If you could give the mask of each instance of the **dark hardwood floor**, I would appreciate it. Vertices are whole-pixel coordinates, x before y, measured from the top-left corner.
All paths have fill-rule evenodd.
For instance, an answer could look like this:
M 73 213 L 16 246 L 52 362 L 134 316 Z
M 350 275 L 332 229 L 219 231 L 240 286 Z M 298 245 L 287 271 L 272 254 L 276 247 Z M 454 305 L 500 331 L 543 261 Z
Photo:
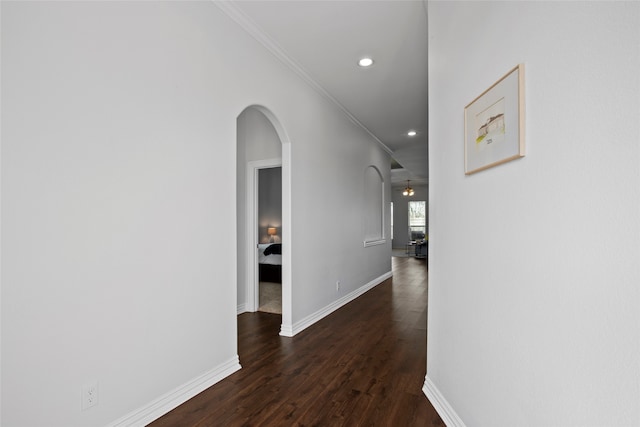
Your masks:
M 421 390 L 425 378 L 426 358 L 427 271 L 425 261 L 412 258 L 393 258 L 393 277 L 292 338 L 279 337 L 280 315 L 264 313 L 246 313 L 238 316 L 240 370 L 206 390 L 154 422 L 151 426 L 445 426 Z

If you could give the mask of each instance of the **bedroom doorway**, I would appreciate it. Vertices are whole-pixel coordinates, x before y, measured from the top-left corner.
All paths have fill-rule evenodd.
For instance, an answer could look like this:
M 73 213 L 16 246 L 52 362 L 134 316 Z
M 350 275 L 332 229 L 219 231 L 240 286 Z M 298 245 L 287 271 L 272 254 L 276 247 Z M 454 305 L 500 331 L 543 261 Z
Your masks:
M 258 271 L 255 296 L 257 296 L 257 311 L 282 315 L 282 309 L 282 174 L 282 167 L 266 167 L 257 169 L 257 180 L 258 206 L 256 230 L 258 238 L 257 251 L 257 263 L 256 267 Z

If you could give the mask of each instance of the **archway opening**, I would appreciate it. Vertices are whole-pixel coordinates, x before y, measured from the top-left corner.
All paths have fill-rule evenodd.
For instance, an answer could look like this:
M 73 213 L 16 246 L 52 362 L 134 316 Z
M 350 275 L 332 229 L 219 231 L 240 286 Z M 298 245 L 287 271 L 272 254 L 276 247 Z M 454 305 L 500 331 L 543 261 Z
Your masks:
M 286 133 L 275 115 L 267 108 L 257 105 L 253 105 L 244 109 L 237 117 L 237 174 L 236 178 L 237 246 L 237 314 L 257 311 L 260 307 L 260 289 L 261 275 L 270 274 L 267 279 L 271 282 L 278 281 L 281 288 L 281 322 L 280 335 L 292 337 L 291 258 L 291 212 L 290 143 Z M 261 172 L 274 168 L 280 168 L 279 194 L 279 209 L 273 209 L 273 203 L 270 213 L 261 217 L 260 206 L 260 192 Z M 262 264 L 270 255 L 269 264 Z M 279 213 L 279 218 L 274 214 L 275 210 Z M 277 263 L 272 262 L 274 258 L 278 259 Z

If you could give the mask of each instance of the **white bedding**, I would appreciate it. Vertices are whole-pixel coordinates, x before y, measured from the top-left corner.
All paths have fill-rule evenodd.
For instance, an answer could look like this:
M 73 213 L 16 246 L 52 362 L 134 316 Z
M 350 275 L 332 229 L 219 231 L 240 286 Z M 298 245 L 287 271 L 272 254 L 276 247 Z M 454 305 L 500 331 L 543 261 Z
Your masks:
M 259 262 L 261 264 L 278 265 L 282 265 L 282 255 L 276 254 L 264 255 L 264 252 L 267 247 L 271 245 L 271 242 L 266 244 L 258 244 Z

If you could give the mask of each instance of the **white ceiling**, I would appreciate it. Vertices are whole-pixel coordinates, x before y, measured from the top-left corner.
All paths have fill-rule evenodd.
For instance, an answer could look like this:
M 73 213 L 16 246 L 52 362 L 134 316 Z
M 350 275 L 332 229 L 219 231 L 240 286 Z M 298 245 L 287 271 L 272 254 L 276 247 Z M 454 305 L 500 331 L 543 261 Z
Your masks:
M 365 128 L 392 152 L 392 156 L 404 167 L 392 172 L 392 184 L 410 179 L 415 183 L 426 183 L 428 178 L 427 137 L 427 28 L 426 5 L 422 0 L 356 1 L 301 0 L 283 1 L 249 1 L 215 2 L 248 31 L 322 93 L 332 99 L 356 122 Z M 357 61 L 365 55 L 374 59 L 374 65 L 366 69 L 358 66 Z M 413 139 L 405 134 L 411 128 L 419 132 Z

